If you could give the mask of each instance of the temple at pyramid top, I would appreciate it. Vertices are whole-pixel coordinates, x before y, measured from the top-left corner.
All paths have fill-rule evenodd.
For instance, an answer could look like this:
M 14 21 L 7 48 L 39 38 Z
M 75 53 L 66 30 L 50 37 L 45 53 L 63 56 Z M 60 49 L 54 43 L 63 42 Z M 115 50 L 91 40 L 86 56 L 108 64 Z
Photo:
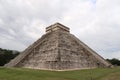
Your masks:
M 61 30 L 66 32 L 70 32 L 70 29 L 67 27 L 59 23 L 54 23 L 56 24 L 50 25 L 50 26 L 46 28 L 46 33 L 48 33 L 54 31 Z

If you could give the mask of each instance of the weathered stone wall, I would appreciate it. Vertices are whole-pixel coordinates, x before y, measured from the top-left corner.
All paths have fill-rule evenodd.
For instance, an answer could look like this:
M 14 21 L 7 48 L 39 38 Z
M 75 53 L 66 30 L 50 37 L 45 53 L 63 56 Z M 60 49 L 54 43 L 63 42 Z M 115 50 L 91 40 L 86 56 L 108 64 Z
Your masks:
M 99 66 L 100 67 L 104 67 L 105 65 L 100 61 L 85 48 L 81 45 L 72 37 L 70 36 L 72 35 L 65 32 L 60 31 L 56 31 L 48 34 L 50 35 L 46 37 L 41 40 L 41 44 L 37 45 L 35 45 L 33 49 L 29 54 L 29 55 L 24 58 L 20 63 L 15 66 L 20 67 L 33 68 L 40 69 L 45 69 L 62 70 L 73 69 L 90 68 L 94 68 Z

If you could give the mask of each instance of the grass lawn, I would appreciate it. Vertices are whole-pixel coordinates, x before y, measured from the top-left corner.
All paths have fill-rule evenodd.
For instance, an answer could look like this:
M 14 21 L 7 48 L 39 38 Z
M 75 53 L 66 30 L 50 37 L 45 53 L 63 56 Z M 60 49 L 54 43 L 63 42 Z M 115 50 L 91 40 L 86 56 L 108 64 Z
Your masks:
M 120 80 L 120 67 L 115 67 L 117 68 L 106 69 L 108 68 L 103 69 L 103 68 L 92 69 L 88 70 L 83 70 L 69 71 L 65 71 L 59 72 L 55 71 L 39 70 L 26 69 L 20 68 L 0 68 L 0 80 Z

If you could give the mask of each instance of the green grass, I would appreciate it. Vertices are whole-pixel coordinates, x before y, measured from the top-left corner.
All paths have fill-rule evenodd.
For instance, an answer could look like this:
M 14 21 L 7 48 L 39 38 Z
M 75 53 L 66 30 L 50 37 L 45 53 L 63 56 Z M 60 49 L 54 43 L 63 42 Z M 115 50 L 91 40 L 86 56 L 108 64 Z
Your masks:
M 120 80 L 120 67 L 115 68 L 107 69 L 100 68 L 88 70 L 83 70 L 69 71 L 65 71 L 59 72 L 55 71 L 39 70 L 26 69 L 20 68 L 0 68 L 0 80 Z

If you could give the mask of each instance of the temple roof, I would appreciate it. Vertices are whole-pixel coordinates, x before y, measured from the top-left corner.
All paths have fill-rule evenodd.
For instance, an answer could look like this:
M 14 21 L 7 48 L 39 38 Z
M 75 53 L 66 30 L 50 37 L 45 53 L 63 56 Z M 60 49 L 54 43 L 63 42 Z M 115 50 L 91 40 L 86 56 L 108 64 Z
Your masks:
M 46 27 L 46 32 L 48 33 L 53 31 L 60 30 L 68 32 L 71 30 L 69 28 L 59 23 L 54 23 L 56 24 L 51 25 L 48 27 Z

